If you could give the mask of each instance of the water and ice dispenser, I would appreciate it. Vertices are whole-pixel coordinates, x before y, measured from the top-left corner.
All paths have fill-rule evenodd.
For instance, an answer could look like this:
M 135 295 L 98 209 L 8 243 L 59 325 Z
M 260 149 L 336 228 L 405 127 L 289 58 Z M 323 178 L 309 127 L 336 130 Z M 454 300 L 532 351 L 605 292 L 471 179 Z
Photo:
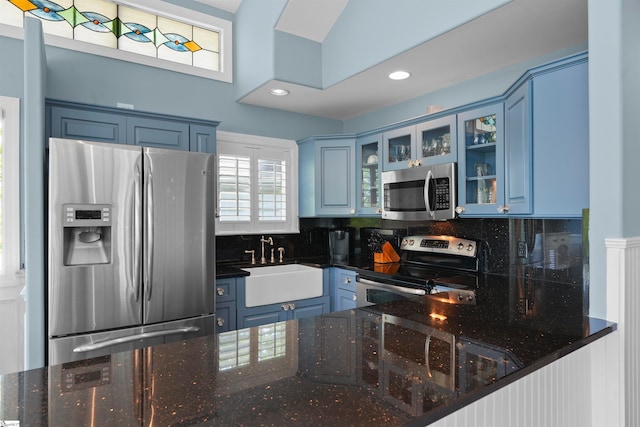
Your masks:
M 103 264 L 111 263 L 112 206 L 108 204 L 63 204 L 63 265 L 68 266 Z

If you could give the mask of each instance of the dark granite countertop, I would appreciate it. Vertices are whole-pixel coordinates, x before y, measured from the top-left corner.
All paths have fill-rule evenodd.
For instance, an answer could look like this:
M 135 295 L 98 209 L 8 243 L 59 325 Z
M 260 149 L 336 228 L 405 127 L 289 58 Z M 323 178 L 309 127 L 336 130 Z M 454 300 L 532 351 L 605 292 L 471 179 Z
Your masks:
M 615 330 L 615 324 L 583 316 L 575 299 L 580 293 L 577 286 L 531 279 L 486 276 L 484 284 L 487 288 L 477 306 L 450 305 L 424 297 L 263 326 L 120 353 L 100 358 L 0 376 L 0 420 L 18 420 L 24 426 L 91 425 L 180 425 L 251 426 L 426 425 L 492 392 Z

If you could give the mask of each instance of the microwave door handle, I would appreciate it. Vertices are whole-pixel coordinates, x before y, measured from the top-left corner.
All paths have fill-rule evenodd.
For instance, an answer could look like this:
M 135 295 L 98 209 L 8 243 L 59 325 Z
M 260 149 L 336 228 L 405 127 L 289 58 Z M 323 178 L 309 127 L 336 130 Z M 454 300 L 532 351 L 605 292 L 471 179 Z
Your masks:
M 435 212 L 432 206 L 431 201 L 433 197 L 435 203 L 435 194 L 431 194 L 432 183 L 434 178 L 431 170 L 428 170 L 427 175 L 425 182 L 424 193 L 425 204 L 427 213 L 431 218 L 435 218 Z

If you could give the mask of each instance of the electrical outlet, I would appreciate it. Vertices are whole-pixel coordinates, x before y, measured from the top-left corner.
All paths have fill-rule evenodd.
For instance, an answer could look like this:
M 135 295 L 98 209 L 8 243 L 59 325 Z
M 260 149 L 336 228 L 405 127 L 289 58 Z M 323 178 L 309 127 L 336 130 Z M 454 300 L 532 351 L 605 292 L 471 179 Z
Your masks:
M 522 241 L 518 241 L 517 250 L 517 256 L 520 258 L 526 258 L 527 256 L 527 251 L 526 242 Z

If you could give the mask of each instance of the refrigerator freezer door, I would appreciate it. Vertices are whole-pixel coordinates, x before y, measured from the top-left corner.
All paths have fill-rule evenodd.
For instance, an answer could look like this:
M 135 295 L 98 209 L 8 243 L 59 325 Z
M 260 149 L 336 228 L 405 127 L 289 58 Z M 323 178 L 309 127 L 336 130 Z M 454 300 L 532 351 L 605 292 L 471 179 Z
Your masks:
M 68 336 L 49 340 L 49 359 L 48 364 L 53 365 L 93 358 L 135 349 L 211 335 L 215 333 L 215 315 L 209 315 L 189 319 L 158 324 L 134 327 L 95 333 Z
M 49 145 L 50 166 L 49 175 L 48 269 L 49 337 L 118 328 L 142 323 L 142 307 L 140 295 L 140 256 L 139 241 L 133 238 L 137 228 L 141 228 L 140 222 L 142 155 L 139 147 L 51 138 Z M 96 228 L 96 217 L 104 208 L 108 209 L 108 220 Z M 90 222 L 92 226 L 81 226 Z
M 209 154 L 149 148 L 144 148 L 144 197 L 143 231 L 144 323 L 149 324 L 213 313 L 215 308 L 214 205 L 215 196 L 214 175 L 214 156 Z

